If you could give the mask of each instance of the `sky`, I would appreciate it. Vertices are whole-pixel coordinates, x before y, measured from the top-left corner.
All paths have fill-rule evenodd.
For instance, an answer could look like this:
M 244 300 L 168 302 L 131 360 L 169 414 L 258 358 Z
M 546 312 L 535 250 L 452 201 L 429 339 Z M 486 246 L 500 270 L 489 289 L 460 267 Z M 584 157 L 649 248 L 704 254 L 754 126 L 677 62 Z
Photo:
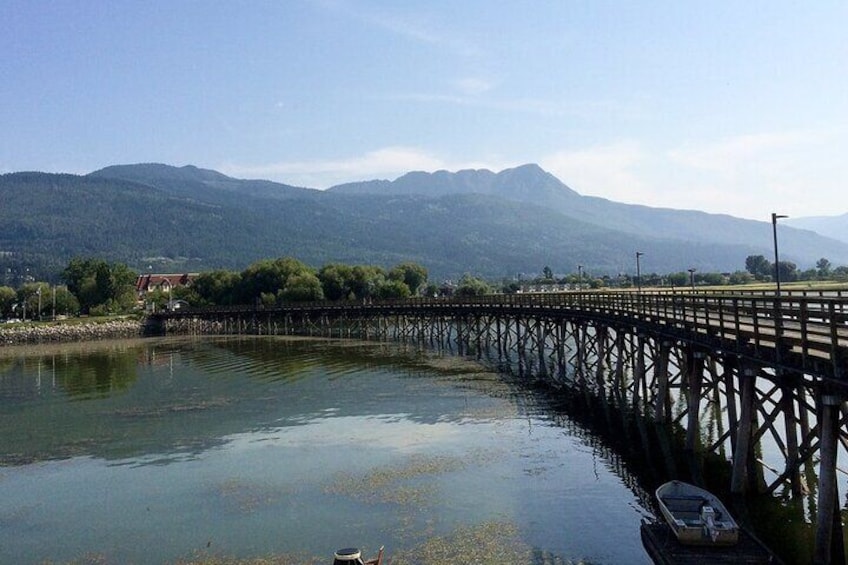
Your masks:
M 109 165 L 149 162 L 214 169 L 239 178 L 258 178 L 317 189 L 358 180 L 393 179 L 412 170 L 502 169 L 535 162 L 581 194 L 648 206 L 700 210 L 768 221 L 772 211 L 794 217 L 848 213 L 843 187 L 848 175 L 848 4 L 842 0 L 771 1 L 437 0 L 124 1 L 0 0 L 0 173 L 28 170 L 84 174 Z

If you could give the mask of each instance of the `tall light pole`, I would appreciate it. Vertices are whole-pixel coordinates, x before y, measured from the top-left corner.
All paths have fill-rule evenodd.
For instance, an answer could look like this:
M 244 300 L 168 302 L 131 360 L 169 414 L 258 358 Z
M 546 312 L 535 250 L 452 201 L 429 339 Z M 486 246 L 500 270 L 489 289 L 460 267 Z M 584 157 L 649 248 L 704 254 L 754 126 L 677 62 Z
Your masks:
M 636 259 L 636 269 L 637 287 L 637 291 L 641 293 L 641 278 L 640 261 L 640 257 L 645 253 L 638 251 L 635 253 Z
M 578 265 L 578 290 L 582 290 L 582 271 L 583 267 L 582 265 Z
M 773 231 L 774 253 L 775 262 L 774 265 L 776 288 L 776 296 L 781 297 L 779 258 L 777 232 L 777 219 L 786 218 L 789 216 L 771 213 L 771 219 Z
M 689 268 L 688 271 L 690 275 L 690 282 L 691 288 L 693 292 L 695 291 L 694 274 L 696 270 L 695 268 Z

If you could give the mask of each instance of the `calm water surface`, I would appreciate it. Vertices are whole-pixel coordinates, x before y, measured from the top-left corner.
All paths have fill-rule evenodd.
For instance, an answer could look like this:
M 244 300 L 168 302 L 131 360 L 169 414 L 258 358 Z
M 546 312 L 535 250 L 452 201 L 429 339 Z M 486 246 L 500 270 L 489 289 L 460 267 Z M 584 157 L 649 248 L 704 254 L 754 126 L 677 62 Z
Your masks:
M 547 411 L 543 401 L 532 392 L 465 360 L 386 345 L 272 338 L 169 339 L 66 346 L 41 351 L 0 349 L 0 563 L 83 562 L 112 563 L 169 563 L 214 557 L 247 558 L 275 555 L 292 563 L 332 562 L 333 549 L 353 545 L 370 555 L 385 544 L 392 563 L 427 563 L 446 558 L 462 564 L 465 553 L 502 551 L 530 563 L 650 563 L 640 542 L 639 521 L 652 513 L 626 485 L 633 482 L 588 439 L 584 429 Z

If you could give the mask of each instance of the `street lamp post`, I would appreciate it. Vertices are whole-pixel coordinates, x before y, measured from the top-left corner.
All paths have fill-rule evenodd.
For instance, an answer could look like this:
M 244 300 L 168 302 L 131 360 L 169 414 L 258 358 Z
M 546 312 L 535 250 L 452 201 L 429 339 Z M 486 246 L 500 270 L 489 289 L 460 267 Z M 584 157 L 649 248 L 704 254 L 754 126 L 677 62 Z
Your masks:
M 582 290 L 582 271 L 583 267 L 582 265 L 578 265 L 578 290 Z
M 696 270 L 695 268 L 689 268 L 688 271 L 690 275 L 690 285 L 693 293 L 695 291 L 694 274 Z
M 645 253 L 638 251 L 635 253 L 636 259 L 636 269 L 637 287 L 637 291 L 641 294 L 641 278 L 640 261 L 640 257 Z
M 774 254 L 775 262 L 774 266 L 776 287 L 776 296 L 781 297 L 779 258 L 777 232 L 777 219 L 787 218 L 789 216 L 771 213 L 771 219 L 773 231 Z
M 38 287 L 36 292 L 38 297 L 38 320 L 41 321 L 42 319 L 41 311 L 42 309 L 42 300 L 41 302 L 42 294 L 41 287 Z

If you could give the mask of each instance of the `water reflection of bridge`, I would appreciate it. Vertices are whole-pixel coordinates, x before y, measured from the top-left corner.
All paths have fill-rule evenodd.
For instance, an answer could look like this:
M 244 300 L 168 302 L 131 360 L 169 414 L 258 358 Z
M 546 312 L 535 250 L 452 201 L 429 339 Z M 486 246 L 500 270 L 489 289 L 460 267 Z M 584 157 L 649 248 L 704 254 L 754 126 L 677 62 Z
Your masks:
M 848 452 L 848 297 L 838 293 L 783 293 L 780 298 L 768 293 L 638 293 L 628 292 L 501 295 L 469 298 L 421 299 L 359 303 L 311 303 L 267 309 L 236 307 L 161 314 L 166 332 L 239 333 L 302 335 L 414 341 L 455 346 L 459 353 L 494 356 L 503 366 L 593 395 L 622 410 L 643 413 L 659 423 L 679 424 L 685 431 L 685 449 L 721 455 L 731 462 L 730 490 L 735 493 L 758 490 L 801 496 L 807 488 L 817 493 L 815 557 L 819 562 L 831 562 L 831 554 L 843 554 L 837 473 L 839 455 Z M 769 462 L 761 446 L 770 443 L 779 460 Z M 818 460 L 818 481 L 813 473 L 802 473 Z

